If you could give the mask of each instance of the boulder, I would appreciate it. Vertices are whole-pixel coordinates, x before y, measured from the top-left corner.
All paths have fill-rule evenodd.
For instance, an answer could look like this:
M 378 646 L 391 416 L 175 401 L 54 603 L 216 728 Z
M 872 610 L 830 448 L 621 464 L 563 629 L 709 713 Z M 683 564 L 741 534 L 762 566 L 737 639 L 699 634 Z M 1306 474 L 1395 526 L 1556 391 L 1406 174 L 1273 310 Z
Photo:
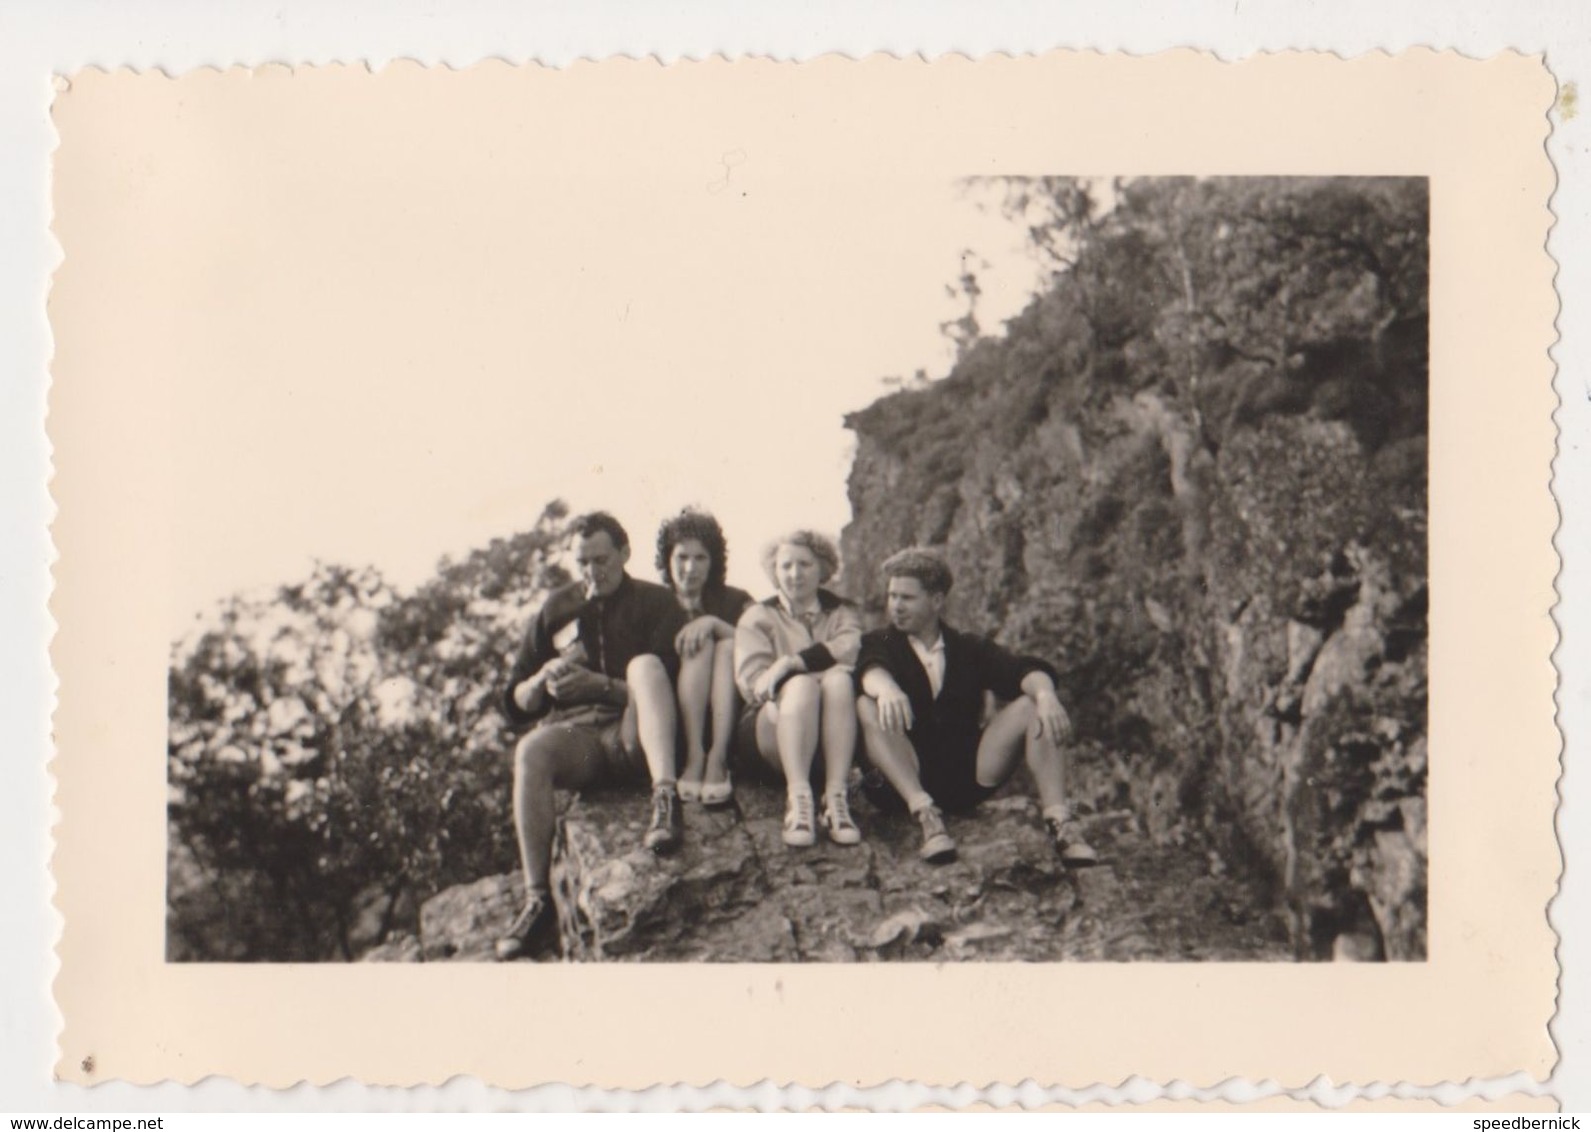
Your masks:
M 648 807 L 637 793 L 591 793 L 573 800 L 561 818 L 554 865 L 554 898 L 560 912 L 560 955 L 570 961 L 851 962 L 1180 958 L 1198 954 L 1254 959 L 1287 955 L 1282 923 L 1268 914 L 1263 900 L 1230 878 L 1218 877 L 1204 858 L 1167 851 L 1141 835 L 1135 817 L 1124 811 L 1085 812 L 1081 821 L 1105 861 L 1100 867 L 1069 872 L 1062 867 L 1043 829 L 1036 804 L 1017 783 L 970 815 L 947 819 L 960 851 L 954 862 L 932 866 L 917 859 L 917 826 L 907 815 L 878 812 L 862 801 L 854 808 L 866 835 L 861 845 L 791 849 L 781 842 L 783 791 L 756 783 L 738 785 L 735 805 L 721 811 L 685 806 L 685 842 L 678 854 L 662 859 L 640 847 Z M 371 961 L 477 961 L 493 959 L 493 942 L 509 925 L 523 898 L 519 877 L 508 873 L 447 889 L 422 904 L 419 937 L 391 940 L 364 956 Z M 1206 923 L 1209 906 L 1242 910 Z M 1135 900 L 1134 893 L 1164 889 L 1162 901 Z

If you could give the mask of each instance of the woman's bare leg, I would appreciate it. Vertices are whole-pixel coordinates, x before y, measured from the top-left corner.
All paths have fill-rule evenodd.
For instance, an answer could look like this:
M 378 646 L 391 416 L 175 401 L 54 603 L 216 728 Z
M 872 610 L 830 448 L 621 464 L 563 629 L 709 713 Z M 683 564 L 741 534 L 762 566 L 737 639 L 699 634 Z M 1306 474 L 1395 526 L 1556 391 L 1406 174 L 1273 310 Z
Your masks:
M 713 783 L 724 782 L 728 776 L 728 755 L 736 724 L 737 691 L 734 682 L 733 639 L 726 639 L 716 643 L 712 651 L 712 669 L 709 701 L 712 721 L 712 734 L 711 745 L 706 754 L 704 780 Z
M 826 784 L 825 792 L 831 794 L 845 792 L 855 752 L 858 722 L 854 682 L 850 670 L 830 669 L 821 677 L 821 730 Z
M 715 675 L 715 652 L 710 649 L 701 649 L 693 656 L 682 659 L 677 684 L 677 695 L 685 742 L 684 761 L 679 777 L 681 784 L 698 785 L 703 779 L 707 763 L 705 731 L 710 699 Z

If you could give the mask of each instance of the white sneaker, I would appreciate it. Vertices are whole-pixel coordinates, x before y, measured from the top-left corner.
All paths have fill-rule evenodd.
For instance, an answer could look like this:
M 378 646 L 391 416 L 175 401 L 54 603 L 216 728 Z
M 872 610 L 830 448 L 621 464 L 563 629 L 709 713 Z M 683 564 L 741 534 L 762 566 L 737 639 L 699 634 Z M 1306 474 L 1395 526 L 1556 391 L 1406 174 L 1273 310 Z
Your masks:
M 802 792 L 788 796 L 787 808 L 782 831 L 782 840 L 787 846 L 798 847 L 807 847 L 815 844 L 816 838 L 814 823 L 814 801 L 811 792 Z
M 822 820 L 831 840 L 840 845 L 854 845 L 862 842 L 862 833 L 854 821 L 849 810 L 847 797 L 843 794 L 832 794 L 826 797 Z

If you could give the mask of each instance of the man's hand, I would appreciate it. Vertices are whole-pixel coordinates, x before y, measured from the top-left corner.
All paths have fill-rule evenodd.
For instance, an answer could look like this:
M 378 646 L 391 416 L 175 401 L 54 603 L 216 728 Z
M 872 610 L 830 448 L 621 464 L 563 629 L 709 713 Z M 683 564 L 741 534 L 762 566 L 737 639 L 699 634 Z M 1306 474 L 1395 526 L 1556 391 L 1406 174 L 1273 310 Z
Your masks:
M 914 719 L 909 697 L 898 685 L 882 690 L 876 697 L 878 716 L 881 728 L 887 733 L 904 735 L 913 727 Z
M 1072 727 L 1069 717 L 1053 690 L 1043 690 L 1033 697 L 1035 705 L 1034 724 L 1040 737 L 1047 737 L 1058 744 L 1070 735 Z
M 560 658 L 553 658 L 532 676 L 522 681 L 514 688 L 513 697 L 521 711 L 532 712 L 538 709 L 542 697 L 546 694 L 549 682 L 554 676 L 566 671 L 571 667 L 570 663 Z
M 694 619 L 684 626 L 675 637 L 676 651 L 681 658 L 690 658 L 705 647 L 712 647 L 716 639 L 716 619 L 708 615 Z
M 610 684 L 606 677 L 583 667 L 577 666 L 553 675 L 548 684 L 548 693 L 562 705 L 600 702 L 606 698 Z

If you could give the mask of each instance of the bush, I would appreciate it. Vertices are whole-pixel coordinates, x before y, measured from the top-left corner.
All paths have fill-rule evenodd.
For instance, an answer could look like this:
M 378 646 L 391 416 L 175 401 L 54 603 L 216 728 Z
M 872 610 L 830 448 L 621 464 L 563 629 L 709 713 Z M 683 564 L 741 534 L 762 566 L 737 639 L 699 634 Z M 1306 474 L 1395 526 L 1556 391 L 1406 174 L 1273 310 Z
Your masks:
M 175 959 L 278 960 L 350 959 L 400 926 L 401 913 L 441 887 L 507 868 L 515 860 L 504 725 L 497 708 L 504 664 L 545 591 L 566 579 L 552 561 L 564 508 L 554 503 L 533 529 L 449 564 L 413 594 L 399 595 L 373 571 L 320 565 L 308 579 L 265 598 L 232 598 L 206 624 L 175 647 L 169 681 L 169 830 L 168 957 Z

